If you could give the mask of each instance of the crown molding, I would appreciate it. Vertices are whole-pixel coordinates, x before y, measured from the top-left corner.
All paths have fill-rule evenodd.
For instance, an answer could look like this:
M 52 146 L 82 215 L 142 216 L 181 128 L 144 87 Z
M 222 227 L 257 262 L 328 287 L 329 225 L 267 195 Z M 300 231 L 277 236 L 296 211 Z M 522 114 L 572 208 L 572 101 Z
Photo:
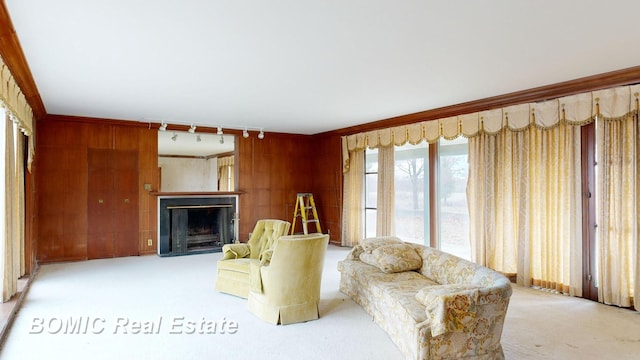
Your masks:
M 409 114 L 339 129 L 323 133 L 323 135 L 345 135 L 409 124 L 418 122 L 434 120 L 509 106 L 532 102 L 536 102 L 553 99 L 585 92 L 632 84 L 640 83 L 640 66 L 628 68 L 553 84 L 482 99 L 457 104 Z
M 38 120 L 42 119 L 47 115 L 43 102 L 36 85 L 17 36 L 4 1 L 0 2 L 0 55 L 4 61 L 33 111 L 34 117 Z

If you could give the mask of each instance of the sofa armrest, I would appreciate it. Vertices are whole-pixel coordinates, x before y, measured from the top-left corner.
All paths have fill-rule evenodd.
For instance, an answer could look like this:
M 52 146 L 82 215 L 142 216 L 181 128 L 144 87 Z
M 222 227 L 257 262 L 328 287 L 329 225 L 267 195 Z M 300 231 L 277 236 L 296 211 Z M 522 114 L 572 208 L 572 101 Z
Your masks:
M 250 255 L 250 245 L 243 243 L 239 244 L 227 244 L 223 245 L 222 252 L 223 252 L 223 256 L 222 260 L 245 258 Z
M 432 337 L 438 336 L 448 332 L 469 332 L 475 329 L 478 293 L 478 287 L 470 284 L 452 284 L 448 285 L 437 285 L 425 287 L 416 294 L 416 299 L 422 303 L 425 307 L 426 313 L 430 321 L 430 325 Z

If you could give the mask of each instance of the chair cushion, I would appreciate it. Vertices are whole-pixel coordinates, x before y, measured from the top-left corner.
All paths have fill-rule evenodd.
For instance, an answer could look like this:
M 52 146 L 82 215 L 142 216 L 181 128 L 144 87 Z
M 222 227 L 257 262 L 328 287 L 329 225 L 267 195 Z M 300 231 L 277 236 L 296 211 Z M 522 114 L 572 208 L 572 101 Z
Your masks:
M 256 261 L 255 259 L 243 258 L 238 259 L 222 260 L 217 262 L 218 272 L 222 270 L 232 271 L 244 273 L 249 275 L 249 269 L 251 261 Z

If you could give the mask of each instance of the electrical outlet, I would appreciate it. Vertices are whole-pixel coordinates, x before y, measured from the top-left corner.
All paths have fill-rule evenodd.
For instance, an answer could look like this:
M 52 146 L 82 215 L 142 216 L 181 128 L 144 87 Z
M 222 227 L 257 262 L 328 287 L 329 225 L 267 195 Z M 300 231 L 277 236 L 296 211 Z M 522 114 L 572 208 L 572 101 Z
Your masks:
M 147 241 L 147 245 L 149 246 L 153 246 L 153 239 L 148 239 Z

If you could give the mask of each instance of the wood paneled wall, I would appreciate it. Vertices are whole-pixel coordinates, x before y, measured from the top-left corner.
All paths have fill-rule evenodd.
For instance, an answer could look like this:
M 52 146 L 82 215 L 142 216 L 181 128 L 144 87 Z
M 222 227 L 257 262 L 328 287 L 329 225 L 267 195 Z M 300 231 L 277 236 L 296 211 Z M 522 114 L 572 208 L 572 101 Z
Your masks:
M 139 152 L 139 254 L 155 254 L 157 246 L 157 198 L 144 190 L 144 183 L 151 184 L 154 190 L 159 190 L 159 176 L 157 158 L 157 129 L 140 123 L 64 116 L 49 116 L 38 124 L 36 171 L 37 196 L 36 209 L 38 224 L 34 234 L 36 238 L 37 258 L 40 262 L 83 260 L 87 258 L 87 210 L 88 186 L 87 153 L 89 148 L 104 149 L 134 150 Z M 292 221 L 297 192 L 313 192 L 323 232 L 331 234 L 332 241 L 340 241 L 341 192 L 340 137 L 335 135 L 317 137 L 302 135 L 267 133 L 264 139 L 236 137 L 236 147 L 239 200 L 239 239 L 245 242 L 258 219 L 274 218 Z M 147 239 L 152 239 L 153 245 L 147 246 Z
M 137 123 L 100 121 L 93 119 L 58 116 L 50 116 L 42 121 L 38 121 L 37 130 L 36 184 L 37 204 L 36 259 L 41 262 L 80 260 L 87 259 L 87 232 L 88 167 L 87 160 L 88 149 L 110 149 L 138 151 L 139 213 L 139 225 L 138 248 L 140 254 L 155 253 L 157 241 L 157 198 L 144 190 L 144 183 L 152 184 L 153 189 L 158 189 L 157 146 L 157 132 Z M 148 246 L 147 239 L 153 239 L 153 246 Z
M 275 218 L 293 221 L 297 192 L 309 192 L 313 193 L 323 234 L 328 232 L 333 243 L 340 243 L 342 196 L 341 143 L 338 135 L 314 136 L 269 133 L 262 139 L 237 137 L 238 190 L 243 193 L 240 196 L 240 240 L 246 240 L 256 221 L 263 218 Z M 295 229 L 301 230 L 299 219 Z
M 238 172 L 237 190 L 243 193 L 239 196 L 239 239 L 245 242 L 258 219 L 272 218 L 292 221 L 296 199 L 296 193 L 301 192 L 313 192 L 311 178 L 321 170 L 321 164 L 315 162 L 311 155 L 311 136 L 273 133 L 267 133 L 262 141 L 254 136 L 245 139 L 239 135 L 236 139 L 237 159 Z
M 341 240 L 342 222 L 342 184 L 343 180 L 342 165 L 341 140 L 340 136 L 334 134 L 332 135 L 317 135 L 313 137 L 311 155 L 318 166 L 319 171 L 315 172 L 311 178 L 314 195 L 318 209 L 323 232 L 330 234 L 330 241 L 335 244 L 340 244 Z
M 459 114 L 496 105 L 506 105 L 521 101 L 532 101 L 568 95 L 572 93 L 640 81 L 640 67 L 628 69 L 512 94 L 409 115 L 354 127 L 341 129 L 311 136 L 276 133 L 267 133 L 264 139 L 237 137 L 236 147 L 239 200 L 239 239 L 245 242 L 257 219 L 276 218 L 292 221 L 297 192 L 313 192 L 323 231 L 328 232 L 333 243 L 339 243 L 341 238 L 342 190 L 341 136 L 356 132 L 438 118 L 445 114 Z M 159 177 L 157 165 L 157 128 L 135 122 L 48 115 L 44 120 L 37 122 L 37 156 L 34 164 L 35 176 L 27 178 L 34 185 L 32 193 L 37 199 L 30 210 L 35 212 L 31 236 L 36 238 L 35 245 L 38 261 L 82 260 L 87 258 L 87 149 L 92 148 L 108 148 L 139 151 L 140 219 L 139 254 L 151 254 L 156 252 L 157 236 L 157 198 L 144 190 L 144 183 L 151 184 L 154 190 L 159 189 Z M 152 239 L 153 245 L 147 247 L 147 239 Z

